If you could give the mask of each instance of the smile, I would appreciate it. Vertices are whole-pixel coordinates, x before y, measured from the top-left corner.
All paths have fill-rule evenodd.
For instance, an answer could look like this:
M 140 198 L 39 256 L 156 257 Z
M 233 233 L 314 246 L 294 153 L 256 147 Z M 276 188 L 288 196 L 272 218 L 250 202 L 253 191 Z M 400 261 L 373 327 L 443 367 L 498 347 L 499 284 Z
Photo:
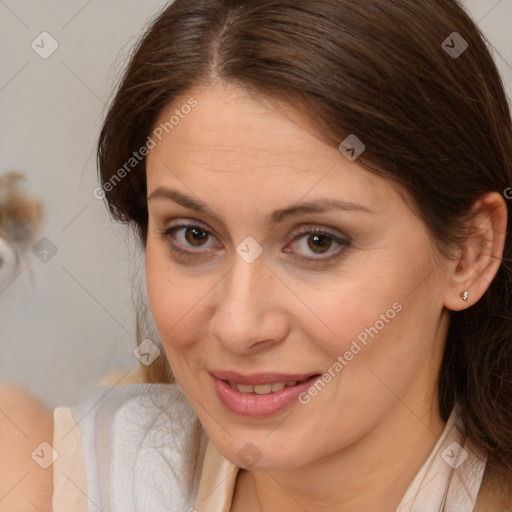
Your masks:
M 259 383 L 240 383 L 235 380 L 220 378 L 211 373 L 214 388 L 221 404 L 230 412 L 237 415 L 253 418 L 259 418 L 280 413 L 294 404 L 299 403 L 298 396 L 309 389 L 321 375 L 317 374 L 294 380 L 273 380 L 267 376 L 252 377 L 253 380 L 259 380 Z M 251 378 L 245 377 L 246 382 Z M 261 381 L 266 378 L 267 382 Z

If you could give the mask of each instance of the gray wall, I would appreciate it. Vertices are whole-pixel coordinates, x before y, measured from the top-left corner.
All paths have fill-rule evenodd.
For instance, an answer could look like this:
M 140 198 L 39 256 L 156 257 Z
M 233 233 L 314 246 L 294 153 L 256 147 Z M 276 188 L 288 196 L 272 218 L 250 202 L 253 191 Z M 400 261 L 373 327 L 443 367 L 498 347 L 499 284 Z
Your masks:
M 123 230 L 109 221 L 103 203 L 92 195 L 97 186 L 94 147 L 105 107 L 128 50 L 136 40 L 145 24 L 166 2 L 162 1 L 108 0 L 77 1 L 5 0 L 0 3 L 0 150 L 0 174 L 17 168 L 27 174 L 32 188 L 46 203 L 46 218 L 43 233 L 57 249 L 57 253 L 45 263 L 29 253 L 17 279 L 0 293 L 0 377 L 27 386 L 51 406 L 73 404 L 112 367 L 122 370 L 136 367 L 138 362 L 134 356 L 134 313 L 130 295 L 133 268 L 141 264 L 132 257 L 134 251 Z M 496 57 L 510 96 L 512 91 L 512 37 L 509 25 L 512 18 L 512 0 L 466 0 L 467 7 L 501 54 Z M 35 39 L 40 52 L 51 50 L 51 40 L 45 39 L 44 48 L 37 35 L 47 31 L 58 43 L 58 49 L 45 60 L 32 49 L 31 44 Z

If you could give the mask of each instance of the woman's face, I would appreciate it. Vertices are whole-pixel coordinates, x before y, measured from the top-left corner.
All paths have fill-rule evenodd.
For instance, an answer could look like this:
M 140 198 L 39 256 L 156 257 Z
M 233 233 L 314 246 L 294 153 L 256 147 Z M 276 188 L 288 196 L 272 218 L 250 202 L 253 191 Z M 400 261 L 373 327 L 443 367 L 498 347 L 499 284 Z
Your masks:
M 437 414 L 436 379 L 449 317 L 442 300 L 448 283 L 447 271 L 438 265 L 425 225 L 411 210 L 388 180 L 372 174 L 323 141 L 293 110 L 273 110 L 238 89 L 218 82 L 202 91 L 196 89 L 163 111 L 157 124 L 178 115 L 146 158 L 149 220 L 146 253 L 146 278 L 151 311 L 173 371 L 211 440 L 222 454 L 238 466 L 256 469 L 281 469 L 297 467 L 343 449 L 370 436 L 372 432 L 413 414 L 419 418 Z M 261 387 L 236 390 L 211 374 L 236 382 L 259 375 Z M 280 382 L 299 380 L 318 375 L 305 384 L 281 388 Z M 307 208 L 302 205 L 321 201 L 339 205 Z M 360 133 L 355 135 L 368 147 L 373 143 Z M 230 371 L 241 375 L 229 378 L 218 373 Z

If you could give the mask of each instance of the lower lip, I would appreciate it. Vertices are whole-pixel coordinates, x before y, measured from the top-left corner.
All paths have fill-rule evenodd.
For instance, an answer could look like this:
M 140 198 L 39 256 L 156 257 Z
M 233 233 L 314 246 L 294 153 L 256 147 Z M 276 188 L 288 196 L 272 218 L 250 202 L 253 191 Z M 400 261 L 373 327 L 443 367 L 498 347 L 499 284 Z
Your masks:
M 243 393 L 233 389 L 228 383 L 213 376 L 215 389 L 220 400 L 225 407 L 233 413 L 238 415 L 255 418 L 267 416 L 281 412 L 295 402 L 298 402 L 298 396 L 310 388 L 322 375 L 316 375 L 294 386 L 286 387 L 280 391 L 262 395 Z

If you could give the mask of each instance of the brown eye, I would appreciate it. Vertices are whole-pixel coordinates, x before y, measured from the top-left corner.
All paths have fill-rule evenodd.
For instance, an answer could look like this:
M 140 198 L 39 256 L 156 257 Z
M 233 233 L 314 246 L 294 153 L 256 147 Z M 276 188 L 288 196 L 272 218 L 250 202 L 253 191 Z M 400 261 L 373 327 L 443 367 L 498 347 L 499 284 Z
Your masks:
M 319 227 L 304 226 L 299 230 L 299 234 L 294 239 L 293 244 L 297 247 L 292 250 L 286 249 L 285 252 L 293 252 L 298 254 L 298 259 L 304 262 L 322 264 L 340 257 L 346 248 L 351 245 L 350 240 L 342 238 L 335 233 Z M 338 246 L 338 250 L 329 250 L 334 247 Z M 329 255 L 322 257 L 320 256 L 325 254 Z
M 333 238 L 330 236 L 326 236 L 322 234 L 313 234 L 308 237 L 308 246 L 312 251 L 317 253 L 322 254 L 328 250 L 332 245 Z
M 182 224 L 171 227 L 160 232 L 162 238 L 169 246 L 172 252 L 178 253 L 186 257 L 198 257 L 204 254 L 205 251 L 199 249 L 212 247 L 210 245 L 206 245 L 211 237 L 211 233 L 207 230 L 198 225 L 192 224 Z
M 187 242 L 194 246 L 200 247 L 202 242 L 206 241 L 209 235 L 205 230 L 199 227 L 195 226 L 193 227 L 189 227 L 185 229 L 185 238 Z

